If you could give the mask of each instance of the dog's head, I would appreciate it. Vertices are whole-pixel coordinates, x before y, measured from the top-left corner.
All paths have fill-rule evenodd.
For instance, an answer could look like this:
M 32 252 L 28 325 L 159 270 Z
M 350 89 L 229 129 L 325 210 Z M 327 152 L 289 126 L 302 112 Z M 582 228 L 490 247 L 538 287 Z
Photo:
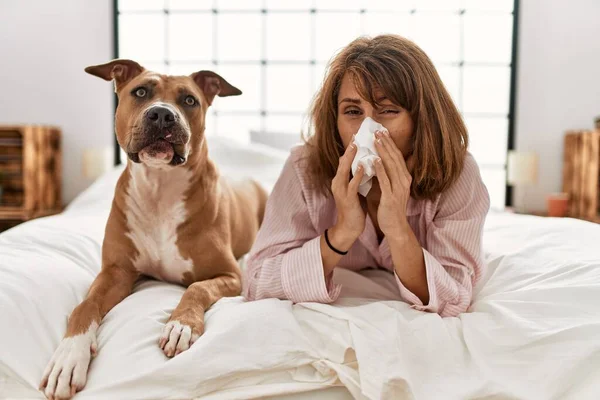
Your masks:
M 109 81 L 113 80 L 118 99 L 118 106 L 116 112 L 115 126 L 118 143 L 132 161 L 162 168 L 184 164 L 191 153 L 198 149 L 203 139 L 206 112 L 216 95 L 222 97 L 236 95 L 240 95 L 241 91 L 214 72 L 203 70 L 187 76 L 171 76 L 149 71 L 133 60 L 117 59 L 105 64 L 87 67 L 86 72 Z

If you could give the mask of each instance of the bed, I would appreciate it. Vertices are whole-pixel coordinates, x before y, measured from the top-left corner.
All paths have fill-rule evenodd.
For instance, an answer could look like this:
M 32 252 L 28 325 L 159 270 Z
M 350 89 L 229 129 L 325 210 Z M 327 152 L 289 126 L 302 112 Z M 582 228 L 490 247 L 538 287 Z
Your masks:
M 334 279 L 344 285 L 341 299 L 333 305 L 270 300 L 245 303 L 241 297 L 222 299 L 206 313 L 206 332 L 189 351 L 168 360 L 156 344 L 163 326 L 185 289 L 153 280 L 139 281 L 132 294 L 107 314 L 99 330 L 99 355 L 92 361 L 86 387 L 74 399 L 146 399 L 169 398 L 239 399 L 264 398 L 323 399 L 600 399 L 600 225 L 571 219 L 556 219 L 491 212 L 485 225 L 484 244 L 488 269 L 476 288 L 469 312 L 452 319 L 420 312 L 399 301 L 392 276 L 373 269 L 360 274 L 338 270 Z M 101 264 L 101 243 L 114 187 L 122 167 L 115 167 L 75 199 L 62 214 L 24 223 L 0 235 L 0 398 L 44 398 L 36 389 L 45 366 L 63 336 L 69 314 L 84 297 Z M 246 146 L 211 139 L 209 150 L 224 174 L 253 176 L 271 189 L 287 154 L 259 145 Z M 380 299 L 370 298 L 373 292 L 383 293 Z

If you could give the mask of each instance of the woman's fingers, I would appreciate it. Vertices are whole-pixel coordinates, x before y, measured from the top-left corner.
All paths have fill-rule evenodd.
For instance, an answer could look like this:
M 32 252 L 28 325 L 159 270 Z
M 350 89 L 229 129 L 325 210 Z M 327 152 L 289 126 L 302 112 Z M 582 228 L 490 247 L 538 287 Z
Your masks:
M 348 188 L 348 193 L 351 194 L 355 194 L 358 192 L 358 188 L 362 179 L 364 175 L 364 169 L 362 165 L 359 165 L 357 168 L 356 173 L 350 181 Z
M 414 157 L 410 157 L 406 160 L 401 150 L 400 151 L 397 147 L 389 135 L 385 135 L 383 140 L 389 150 L 392 157 L 399 173 L 400 178 L 405 178 L 405 183 L 411 182 L 411 176 L 409 162 L 412 158 L 414 162 Z
M 346 149 L 343 155 L 339 159 L 337 171 L 335 176 L 332 181 L 332 189 L 336 188 L 346 188 L 348 184 L 352 162 L 356 153 L 356 145 L 352 143 Z
M 382 162 L 381 158 L 379 158 L 374 163 L 378 181 L 383 194 L 387 195 L 391 195 L 392 189 L 390 181 Z
M 404 163 L 404 157 L 402 153 L 398 148 L 387 131 L 383 131 L 381 135 L 382 142 L 388 150 L 391 157 L 394 161 L 395 164 L 399 166 Z
M 350 173 L 351 166 L 357 149 L 356 145 L 353 143 L 346 148 L 344 155 L 341 157 L 338 169 L 338 173 L 342 174 L 343 177 L 348 178 Z
M 378 145 L 381 150 L 379 155 L 382 155 L 383 162 L 393 187 L 394 187 L 396 182 L 401 184 L 404 187 L 409 186 L 412 179 L 408 166 L 401 151 L 396 146 L 389 134 L 382 133 L 377 136 L 381 138 Z
M 394 186 L 394 182 L 398 180 L 398 168 L 394 159 L 390 153 L 391 149 L 389 149 L 387 144 L 382 139 L 382 135 L 378 134 L 376 141 L 375 141 L 380 158 L 382 160 L 386 173 L 392 184 L 392 188 Z

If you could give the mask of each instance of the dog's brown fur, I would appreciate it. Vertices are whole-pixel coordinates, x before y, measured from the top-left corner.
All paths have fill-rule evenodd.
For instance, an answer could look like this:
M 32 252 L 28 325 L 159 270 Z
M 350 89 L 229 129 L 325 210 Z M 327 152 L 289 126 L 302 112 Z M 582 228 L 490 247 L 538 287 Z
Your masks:
M 149 104 L 136 98 L 130 94 L 142 85 L 151 88 L 153 99 L 177 108 L 181 115 L 180 127 L 174 129 L 173 149 L 185 159 L 183 165 L 167 166 L 162 174 L 180 168 L 187 168 L 191 177 L 184 196 L 186 219 L 176 227 L 176 245 L 182 258 L 192 261 L 193 268 L 174 281 L 188 288 L 168 321 L 176 321 L 191 328 L 192 336 L 190 343 L 204 332 L 204 312 L 222 297 L 235 296 L 241 294 L 241 275 L 237 260 L 250 250 L 263 217 L 267 194 L 259 185 L 251 181 L 234 184 L 219 176 L 218 170 L 208 155 L 208 149 L 204 134 L 206 112 L 216 95 L 225 96 L 241 94 L 239 90 L 213 72 L 203 71 L 187 76 L 167 76 L 148 71 L 135 62 L 128 60 L 115 60 L 109 63 L 86 68 L 87 72 L 107 80 L 113 80 L 120 102 L 116 114 L 116 133 L 119 144 L 132 157 L 118 182 L 106 229 L 102 252 L 102 269 L 92 285 L 85 300 L 73 311 L 69 319 L 65 338 L 86 333 L 94 322 L 99 324 L 107 312 L 131 293 L 134 283 L 146 271 L 133 264 L 141 249 L 137 248 L 130 236 L 131 232 L 128 220 L 128 188 L 134 183 L 137 153 L 148 143 L 148 136 L 141 127 L 142 116 Z M 196 107 L 188 108 L 181 104 L 181 97 L 193 95 L 201 103 Z M 43 378 L 41 388 L 47 387 L 48 374 Z M 167 356 L 174 356 L 174 351 L 164 348 Z M 72 393 L 82 388 L 74 387 Z

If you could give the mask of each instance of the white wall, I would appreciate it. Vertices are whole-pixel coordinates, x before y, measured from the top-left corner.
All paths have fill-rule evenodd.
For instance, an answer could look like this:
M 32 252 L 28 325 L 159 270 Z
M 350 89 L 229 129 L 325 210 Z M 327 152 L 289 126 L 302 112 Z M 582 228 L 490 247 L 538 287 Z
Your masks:
M 83 149 L 112 146 L 113 134 L 113 94 L 111 84 L 83 72 L 86 66 L 107 61 L 113 57 L 112 1 L 108 0 L 0 0 L 0 124 L 22 124 L 29 123 L 58 125 L 63 131 L 63 197 L 67 203 L 92 182 L 82 176 L 81 158 Z
M 22 0 L 16 1 L 0 0 L 0 124 L 27 123 L 47 123 L 61 126 L 63 130 L 64 200 L 70 201 L 91 182 L 81 174 L 82 149 L 112 146 L 113 134 L 112 118 L 113 96 L 111 84 L 83 73 L 84 66 L 103 62 L 112 58 L 112 0 Z M 600 0 L 521 0 L 517 79 L 518 85 L 516 112 L 516 146 L 518 150 L 536 150 L 540 156 L 540 174 L 538 186 L 527 189 L 525 206 L 530 209 L 544 209 L 545 194 L 561 190 L 563 135 L 566 129 L 592 127 L 593 117 L 600 114 Z M 514 200 L 520 200 L 518 189 Z
M 525 208 L 532 210 L 545 210 L 545 194 L 562 190 L 562 178 L 563 138 L 566 130 L 576 128 L 592 128 L 594 117 L 600 115 L 600 0 L 521 0 L 517 82 L 518 86 L 516 109 L 516 150 L 537 151 L 540 158 L 539 183 L 523 192 L 515 191 L 515 202 L 525 193 Z

